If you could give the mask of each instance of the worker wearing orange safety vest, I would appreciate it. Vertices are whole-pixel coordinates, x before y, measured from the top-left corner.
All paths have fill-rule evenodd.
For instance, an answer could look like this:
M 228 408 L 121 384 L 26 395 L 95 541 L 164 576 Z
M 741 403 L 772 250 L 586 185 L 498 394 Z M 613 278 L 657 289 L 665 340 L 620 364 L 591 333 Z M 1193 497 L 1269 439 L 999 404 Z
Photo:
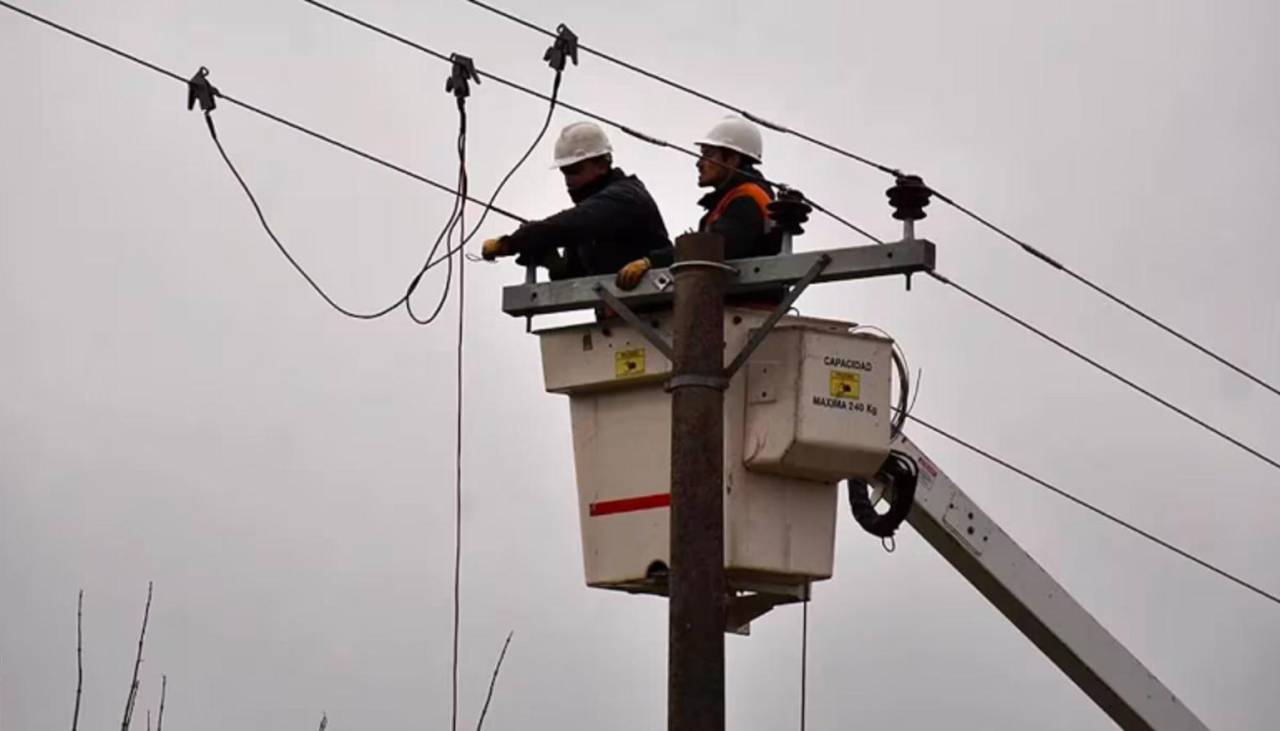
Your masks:
M 698 231 L 720 234 L 725 240 L 725 259 L 735 259 L 779 254 L 782 239 L 773 232 L 766 206 L 775 198 L 772 189 L 756 169 L 762 158 L 762 136 L 758 126 L 743 118 L 730 115 L 717 123 L 698 144 L 701 154 L 696 164 L 699 186 L 714 189 L 698 201 L 707 211 L 700 220 Z M 675 250 L 668 246 L 651 251 L 646 257 L 630 262 L 617 273 L 616 282 L 621 289 L 633 289 L 650 268 L 671 266 Z

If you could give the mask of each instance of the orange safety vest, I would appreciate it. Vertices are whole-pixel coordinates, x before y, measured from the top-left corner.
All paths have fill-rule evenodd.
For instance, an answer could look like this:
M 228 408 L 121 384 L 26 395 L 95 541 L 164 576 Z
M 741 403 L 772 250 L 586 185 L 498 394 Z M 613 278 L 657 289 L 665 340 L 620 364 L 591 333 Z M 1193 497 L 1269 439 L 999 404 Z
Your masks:
M 729 190 L 705 218 L 703 224 L 704 231 L 723 215 L 728 206 L 736 200 L 745 197 L 751 198 L 758 207 L 767 229 L 770 221 L 767 206 L 773 200 L 763 187 L 753 182 L 744 182 Z

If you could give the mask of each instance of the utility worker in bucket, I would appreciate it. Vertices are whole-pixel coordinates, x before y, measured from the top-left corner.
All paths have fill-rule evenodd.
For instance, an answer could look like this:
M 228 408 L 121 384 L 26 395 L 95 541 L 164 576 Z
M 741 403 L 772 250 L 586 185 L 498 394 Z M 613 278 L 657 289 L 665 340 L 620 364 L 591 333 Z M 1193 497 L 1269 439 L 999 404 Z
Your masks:
M 499 257 L 518 255 L 517 263 L 526 266 L 532 264 L 547 267 L 552 280 L 615 273 L 624 265 L 655 249 L 669 248 L 671 244 L 659 209 L 641 180 L 613 166 L 611 145 L 604 131 L 592 122 L 580 121 L 565 126 L 556 142 L 554 166 L 561 171 L 574 206 L 544 219 L 523 224 L 513 233 L 483 242 L 482 257 L 491 261 Z M 556 250 L 563 246 L 563 256 Z
M 762 160 L 762 134 L 755 124 L 741 117 L 728 116 L 713 126 L 706 136 L 697 142 L 701 155 L 696 164 L 699 186 L 713 189 L 698 201 L 706 211 L 700 221 L 698 231 L 721 234 L 725 240 L 725 259 L 735 259 L 779 254 L 781 249 L 781 237 L 773 233 L 767 206 L 775 198 L 772 188 L 755 168 Z M 633 289 L 650 268 L 671 266 L 675 248 L 665 245 L 625 265 L 617 274 L 616 283 L 622 289 Z

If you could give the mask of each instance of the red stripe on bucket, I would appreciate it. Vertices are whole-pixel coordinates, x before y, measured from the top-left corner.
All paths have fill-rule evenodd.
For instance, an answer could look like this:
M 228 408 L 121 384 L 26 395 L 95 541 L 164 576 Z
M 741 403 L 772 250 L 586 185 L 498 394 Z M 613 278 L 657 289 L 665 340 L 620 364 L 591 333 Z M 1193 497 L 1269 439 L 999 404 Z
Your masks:
M 589 507 L 589 515 L 593 517 L 667 507 L 671 505 L 671 498 L 669 493 L 662 493 L 650 495 L 591 503 Z

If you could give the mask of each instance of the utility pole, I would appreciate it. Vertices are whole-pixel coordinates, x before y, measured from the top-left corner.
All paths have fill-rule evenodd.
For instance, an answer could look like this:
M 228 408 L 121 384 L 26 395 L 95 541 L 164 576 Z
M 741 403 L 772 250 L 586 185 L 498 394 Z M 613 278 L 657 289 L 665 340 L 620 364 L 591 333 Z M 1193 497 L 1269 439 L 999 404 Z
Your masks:
M 724 640 L 727 598 L 724 564 L 723 490 L 724 470 L 723 411 L 726 382 L 724 364 L 724 304 L 725 288 L 724 241 L 718 234 L 687 234 L 676 241 L 673 328 L 673 376 L 668 385 L 672 400 L 672 442 L 670 530 L 668 731 L 722 731 L 725 727 L 725 679 Z

